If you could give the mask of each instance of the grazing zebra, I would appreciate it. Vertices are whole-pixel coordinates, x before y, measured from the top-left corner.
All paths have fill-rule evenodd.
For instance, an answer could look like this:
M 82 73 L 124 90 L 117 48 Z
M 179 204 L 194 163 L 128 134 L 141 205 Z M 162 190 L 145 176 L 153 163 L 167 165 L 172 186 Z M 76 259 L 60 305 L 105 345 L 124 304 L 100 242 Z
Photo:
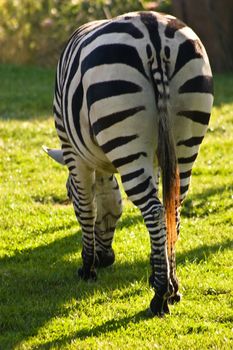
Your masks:
M 179 301 L 178 284 L 175 269 L 175 244 L 179 230 L 179 209 L 188 191 L 192 167 L 208 125 L 213 99 L 212 75 L 207 55 L 202 43 L 192 30 L 174 17 L 153 12 L 137 12 L 125 14 L 110 20 L 95 21 L 82 26 L 70 38 L 60 58 L 57 69 L 54 103 L 55 123 L 62 150 L 47 150 L 51 156 L 66 164 L 69 170 L 67 184 L 68 194 L 72 200 L 75 212 L 82 229 L 82 255 L 83 265 L 77 272 L 83 280 L 96 279 L 96 268 L 111 265 L 115 259 L 112 243 L 115 228 L 122 211 L 121 195 L 114 173 L 119 173 L 127 196 L 140 210 L 150 235 L 151 249 L 150 261 L 152 270 L 150 281 L 155 293 L 149 307 L 154 315 L 162 315 L 169 312 L 168 302 Z M 162 177 L 163 201 L 158 198 L 158 187 L 159 171 Z

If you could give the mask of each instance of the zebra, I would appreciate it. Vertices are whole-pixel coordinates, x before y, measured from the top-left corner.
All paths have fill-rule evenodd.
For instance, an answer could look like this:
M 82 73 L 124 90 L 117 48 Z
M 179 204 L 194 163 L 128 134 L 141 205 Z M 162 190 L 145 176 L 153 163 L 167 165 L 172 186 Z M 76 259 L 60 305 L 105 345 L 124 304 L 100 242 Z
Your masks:
M 140 210 L 149 234 L 151 250 L 150 256 L 151 272 L 149 282 L 155 292 L 149 307 L 151 314 L 161 316 L 169 312 L 169 304 L 180 300 L 176 271 L 175 244 L 179 234 L 180 216 L 180 207 L 187 194 L 190 182 L 192 168 L 208 126 L 213 102 L 213 79 L 208 57 L 204 47 L 197 35 L 181 21 L 172 16 L 150 11 L 144 11 L 124 14 L 113 19 L 94 21 L 79 27 L 73 34 L 64 48 L 57 66 L 53 109 L 55 118 L 55 125 L 61 144 L 61 150 L 45 149 L 50 156 L 68 167 L 67 192 L 73 203 L 75 213 L 82 230 L 82 265 L 78 270 L 79 277 L 84 280 L 96 280 L 98 268 L 112 265 L 116 259 L 112 246 L 115 228 L 122 212 L 122 201 L 118 183 L 115 174 L 120 174 L 123 187 L 128 197 Z M 163 194 L 160 200 L 158 192 L 159 176 L 161 172 Z

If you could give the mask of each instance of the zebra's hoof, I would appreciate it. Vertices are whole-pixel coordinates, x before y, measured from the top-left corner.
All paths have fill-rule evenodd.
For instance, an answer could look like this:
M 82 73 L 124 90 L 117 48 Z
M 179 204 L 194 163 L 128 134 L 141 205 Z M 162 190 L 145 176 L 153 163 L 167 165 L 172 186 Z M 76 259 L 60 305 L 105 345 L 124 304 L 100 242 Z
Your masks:
M 98 267 L 103 268 L 110 266 L 114 263 L 115 259 L 115 255 L 113 249 L 110 249 L 106 251 L 97 251 L 98 263 Z
M 167 300 L 162 297 L 158 296 L 155 296 L 151 301 L 150 305 L 150 309 L 153 316 L 164 317 L 165 314 L 170 314 L 170 310 L 169 309 Z
M 84 269 L 84 267 L 82 267 L 78 269 L 77 272 L 78 277 L 85 281 L 96 281 L 97 279 L 97 274 L 95 269 Z
M 174 304 L 180 302 L 182 297 L 180 293 L 178 291 L 176 294 L 170 297 L 169 298 L 168 300 L 169 304 L 173 305 Z

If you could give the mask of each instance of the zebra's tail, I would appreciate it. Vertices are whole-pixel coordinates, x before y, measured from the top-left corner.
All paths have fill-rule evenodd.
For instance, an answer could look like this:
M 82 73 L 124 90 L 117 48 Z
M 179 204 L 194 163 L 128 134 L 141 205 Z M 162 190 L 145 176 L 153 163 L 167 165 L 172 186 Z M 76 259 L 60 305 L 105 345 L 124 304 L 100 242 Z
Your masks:
M 158 105 L 158 148 L 157 152 L 158 160 L 162 174 L 163 202 L 165 207 L 166 215 L 167 237 L 167 241 L 168 257 L 170 257 L 174 251 L 175 243 L 177 239 L 176 218 L 176 205 L 179 206 L 179 197 L 180 183 L 175 144 L 169 110 L 169 95 L 168 84 L 163 84 L 163 91 L 159 94 Z

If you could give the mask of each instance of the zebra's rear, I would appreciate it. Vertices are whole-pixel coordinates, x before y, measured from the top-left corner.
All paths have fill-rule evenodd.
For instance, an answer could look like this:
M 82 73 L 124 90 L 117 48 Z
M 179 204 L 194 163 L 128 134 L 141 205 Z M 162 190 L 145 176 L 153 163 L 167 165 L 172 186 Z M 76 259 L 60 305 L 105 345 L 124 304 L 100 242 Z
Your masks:
M 76 214 L 82 227 L 83 237 L 83 266 L 79 273 L 82 278 L 87 279 L 95 276 L 96 261 L 113 250 L 111 246 L 115 225 L 120 214 L 119 189 L 114 185 L 115 179 L 108 174 L 119 172 L 127 195 L 141 211 L 151 239 L 151 259 L 152 273 L 150 281 L 155 290 L 155 296 L 152 300 L 151 309 L 154 314 L 168 313 L 167 298 L 178 299 L 178 284 L 175 272 L 175 253 L 174 246 L 177 236 L 179 203 L 182 202 L 188 190 L 192 167 L 197 155 L 199 147 L 207 128 L 213 99 L 212 92 L 212 77 L 206 52 L 197 36 L 181 22 L 172 17 L 150 12 L 130 13 L 110 21 L 98 21 L 82 27 L 74 33 L 62 55 L 58 67 L 54 103 L 54 108 L 57 131 L 61 141 L 64 159 L 70 171 L 69 187 Z M 103 193 L 113 199 L 111 208 L 106 209 L 102 215 L 104 204 L 96 200 L 96 195 L 100 198 Z M 163 181 L 164 203 L 158 198 L 158 186 L 159 168 L 161 169 Z M 104 234 L 100 221 L 109 215 L 116 220 L 111 219 L 111 225 L 106 221 L 107 232 Z M 95 194 L 92 188 L 96 182 L 104 186 L 98 185 Z

